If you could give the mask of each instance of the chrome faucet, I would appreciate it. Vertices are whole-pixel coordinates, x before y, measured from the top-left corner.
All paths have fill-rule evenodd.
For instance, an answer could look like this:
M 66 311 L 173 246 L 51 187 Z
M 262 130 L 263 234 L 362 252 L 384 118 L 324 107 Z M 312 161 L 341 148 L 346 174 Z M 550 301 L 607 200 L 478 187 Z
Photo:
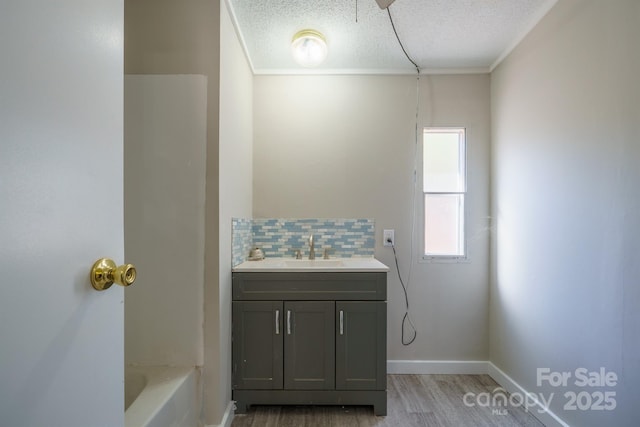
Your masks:
M 309 260 L 314 260 L 315 258 L 315 253 L 314 246 L 313 235 L 312 233 L 309 237 L 309 248 L 310 246 L 309 255 Z

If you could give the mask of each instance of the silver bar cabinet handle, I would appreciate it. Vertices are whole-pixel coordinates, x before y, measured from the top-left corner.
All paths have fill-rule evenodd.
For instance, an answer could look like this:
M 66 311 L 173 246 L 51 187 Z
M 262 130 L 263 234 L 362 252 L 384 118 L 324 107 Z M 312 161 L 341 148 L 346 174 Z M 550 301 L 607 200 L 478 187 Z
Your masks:
M 287 334 L 290 335 L 291 335 L 291 310 L 287 310 Z
M 344 333 L 344 314 L 343 310 L 340 310 L 339 314 L 340 330 L 340 335 L 343 335 Z
M 276 309 L 275 314 L 275 331 L 276 335 L 278 335 L 280 334 L 279 321 L 279 309 Z

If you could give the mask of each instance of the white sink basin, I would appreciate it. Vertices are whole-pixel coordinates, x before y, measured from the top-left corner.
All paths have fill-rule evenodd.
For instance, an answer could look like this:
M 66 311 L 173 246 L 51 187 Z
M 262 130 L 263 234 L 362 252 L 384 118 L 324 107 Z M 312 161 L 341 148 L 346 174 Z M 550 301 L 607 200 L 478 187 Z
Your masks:
M 232 268 L 234 272 L 281 272 L 304 271 L 331 272 L 362 272 L 389 271 L 388 267 L 379 261 L 372 257 L 366 258 L 346 258 L 322 259 L 311 260 L 305 259 L 299 260 L 288 258 L 269 258 L 259 261 L 246 261 Z
M 338 259 L 334 260 L 318 259 L 316 260 L 290 260 L 284 261 L 285 267 L 300 268 L 318 268 L 337 267 L 344 266 L 344 262 Z

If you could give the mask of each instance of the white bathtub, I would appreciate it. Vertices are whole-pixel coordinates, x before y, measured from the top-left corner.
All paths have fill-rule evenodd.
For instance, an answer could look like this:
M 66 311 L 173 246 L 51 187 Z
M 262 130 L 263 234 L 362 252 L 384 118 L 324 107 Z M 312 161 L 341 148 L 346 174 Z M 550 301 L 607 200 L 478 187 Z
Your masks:
M 198 380 L 197 371 L 192 367 L 182 367 L 128 366 L 125 370 L 125 427 L 196 427 L 198 418 L 198 396 L 197 392 Z

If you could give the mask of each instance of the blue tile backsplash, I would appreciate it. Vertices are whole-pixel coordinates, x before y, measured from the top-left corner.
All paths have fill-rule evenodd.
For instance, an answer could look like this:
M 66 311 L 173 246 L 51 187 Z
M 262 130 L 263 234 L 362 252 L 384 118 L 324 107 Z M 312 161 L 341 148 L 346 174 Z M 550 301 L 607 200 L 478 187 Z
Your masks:
M 300 249 L 304 257 L 308 256 L 309 246 L 308 242 L 309 236 L 313 234 L 316 253 L 318 257 L 322 256 L 324 248 L 328 248 L 330 258 L 369 257 L 374 257 L 375 237 L 375 221 L 371 219 L 326 219 L 306 218 L 302 219 L 233 219 L 232 228 L 232 262 L 234 266 L 246 260 L 250 249 L 255 246 L 261 248 L 266 257 L 293 257 L 296 250 Z
M 252 220 L 248 219 L 232 218 L 232 267 L 245 261 L 253 244 L 252 233 Z

